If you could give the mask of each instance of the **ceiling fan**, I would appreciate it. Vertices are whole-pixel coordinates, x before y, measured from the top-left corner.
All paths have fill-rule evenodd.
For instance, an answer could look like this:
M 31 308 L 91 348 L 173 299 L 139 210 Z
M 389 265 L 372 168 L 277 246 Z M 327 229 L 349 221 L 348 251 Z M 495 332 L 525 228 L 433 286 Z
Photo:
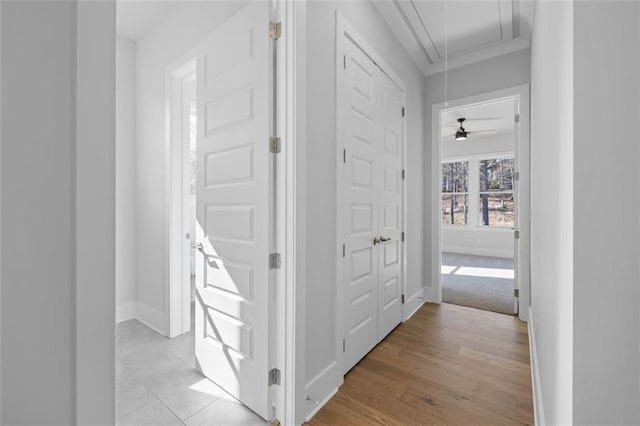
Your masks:
M 458 125 L 452 123 L 452 127 L 457 128 L 455 134 L 442 136 L 445 138 L 453 136 L 457 140 L 466 140 L 470 134 L 479 135 L 483 135 L 481 134 L 488 135 L 495 134 L 497 130 L 477 131 L 468 131 L 463 127 L 463 123 L 468 120 L 463 117 L 457 119 Z M 470 119 L 475 121 L 490 120 L 494 118 L 487 118 L 485 119 Z

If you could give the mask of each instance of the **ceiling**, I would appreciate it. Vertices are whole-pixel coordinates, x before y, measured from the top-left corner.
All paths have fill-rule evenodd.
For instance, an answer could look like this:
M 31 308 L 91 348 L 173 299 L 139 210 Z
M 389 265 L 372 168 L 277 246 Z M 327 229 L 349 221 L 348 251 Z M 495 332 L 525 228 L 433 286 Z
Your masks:
M 474 140 L 473 132 L 496 131 L 496 133 L 505 133 L 514 131 L 514 123 L 515 105 L 513 99 L 475 105 L 465 106 L 456 109 L 443 111 L 441 117 L 441 134 L 445 140 L 453 139 L 456 129 L 459 125 L 457 118 L 466 118 L 463 126 L 465 130 L 471 132 L 469 140 Z
M 454 68 L 529 47 L 530 46 L 532 0 L 375 0 L 374 3 L 389 26 L 407 50 L 418 67 L 424 74 L 428 75 L 443 71 L 445 67 L 445 56 L 448 68 Z
M 181 1 L 177 0 L 117 0 L 117 9 L 116 30 L 117 34 L 134 41 L 139 40 L 143 35 L 173 7 Z

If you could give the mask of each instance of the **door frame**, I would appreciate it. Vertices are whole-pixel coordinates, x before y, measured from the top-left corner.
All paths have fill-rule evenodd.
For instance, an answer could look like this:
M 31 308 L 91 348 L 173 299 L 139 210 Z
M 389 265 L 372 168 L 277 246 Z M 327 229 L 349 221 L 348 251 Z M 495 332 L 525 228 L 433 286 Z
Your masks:
M 337 297 L 337 318 L 336 323 L 337 331 L 336 335 L 340 337 L 336 343 L 336 359 L 340 360 L 342 373 L 344 372 L 342 339 L 344 335 L 344 311 L 345 297 L 342 280 L 343 275 L 341 271 L 343 267 L 342 248 L 346 220 L 344 216 L 345 192 L 341 183 L 345 182 L 344 168 L 339 166 L 343 163 L 343 149 L 344 143 L 341 142 L 341 121 L 339 115 L 339 107 L 344 79 L 340 77 L 343 73 L 342 64 L 342 59 L 345 49 L 346 38 L 348 38 L 387 75 L 400 90 L 402 94 L 402 104 L 405 109 L 405 115 L 402 119 L 401 158 L 402 169 L 406 171 L 407 133 L 407 85 L 392 68 L 348 21 L 343 15 L 336 11 L 336 50 L 335 55 L 336 95 L 335 99 L 336 121 L 336 160 L 337 188 L 336 221 L 337 228 L 336 239 L 336 272 L 338 289 L 336 293 Z M 400 244 L 401 270 L 401 295 L 406 295 L 406 278 L 407 274 L 406 249 L 406 239 Z M 403 178 L 402 183 L 402 194 L 401 231 L 406 233 L 407 214 L 406 197 L 407 178 Z M 407 317 L 412 312 L 407 312 L 407 305 L 403 303 L 401 313 L 401 322 L 406 321 Z M 313 411 L 308 417 L 313 417 Z
M 530 302 L 530 165 L 530 84 L 526 84 L 513 87 L 462 98 L 432 105 L 431 134 L 431 223 L 426 225 L 431 228 L 431 287 L 425 287 L 425 294 L 428 301 L 432 303 L 442 303 L 442 281 L 441 277 L 442 249 L 441 200 L 440 192 L 441 184 L 441 156 L 442 150 L 440 118 L 442 112 L 457 109 L 464 106 L 479 105 L 504 100 L 515 100 L 519 118 L 519 124 L 514 147 L 517 165 L 516 171 L 520 173 L 517 188 L 518 209 L 516 214 L 520 236 L 518 241 L 517 272 L 516 280 L 519 288 L 519 304 L 518 315 L 521 321 L 528 321 L 528 314 Z
M 189 277 L 185 280 L 184 261 L 185 257 L 191 255 L 190 244 L 185 244 L 185 234 L 191 230 L 185 230 L 184 215 L 189 208 L 188 200 L 185 196 L 186 184 L 184 177 L 187 172 L 184 160 L 184 146 L 189 142 L 184 140 L 184 123 L 183 108 L 184 84 L 190 80 L 196 78 L 196 58 L 191 52 L 168 68 L 166 78 L 166 138 L 165 161 L 167 181 L 165 188 L 165 198 L 167 205 L 166 225 L 168 230 L 167 259 L 167 270 L 168 284 L 166 288 L 168 320 L 168 337 L 172 338 L 190 331 L 190 316 L 191 286 Z

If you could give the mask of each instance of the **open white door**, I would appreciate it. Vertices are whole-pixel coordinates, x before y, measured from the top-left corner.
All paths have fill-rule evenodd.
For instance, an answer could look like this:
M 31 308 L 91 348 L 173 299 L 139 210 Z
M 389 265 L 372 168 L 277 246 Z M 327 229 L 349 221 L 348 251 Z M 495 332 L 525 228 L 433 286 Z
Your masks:
M 520 217 L 519 210 L 520 194 L 519 192 L 520 188 L 518 180 L 520 159 L 519 126 L 519 104 L 517 100 L 513 100 L 514 110 L 514 168 L 512 180 L 514 203 L 514 234 L 513 261 L 514 277 L 513 281 L 514 291 L 514 314 L 519 315 L 519 292 L 520 284 L 519 269 L 520 265 L 519 258 L 519 249 L 521 241 L 519 237 L 520 231 Z
M 198 129 L 197 158 L 197 214 L 196 234 L 199 251 L 196 262 L 196 306 L 195 339 L 198 368 L 210 379 L 265 419 L 270 419 L 269 398 L 269 258 L 271 225 L 269 139 L 271 102 L 269 93 L 272 76 L 269 28 L 269 2 L 255 0 L 211 34 L 197 48 L 197 116 Z

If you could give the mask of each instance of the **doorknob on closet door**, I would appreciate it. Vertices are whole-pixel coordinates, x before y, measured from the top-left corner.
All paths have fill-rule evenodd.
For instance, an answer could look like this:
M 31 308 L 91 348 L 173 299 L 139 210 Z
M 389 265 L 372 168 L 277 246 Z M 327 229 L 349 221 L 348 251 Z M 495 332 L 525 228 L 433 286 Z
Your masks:
M 391 238 L 390 237 L 386 238 L 384 237 L 380 237 L 380 242 L 386 242 L 391 240 Z
M 203 252 L 203 244 L 201 243 L 195 243 L 197 244 L 192 244 L 192 248 L 197 250 Z
M 374 236 L 373 243 L 375 245 L 376 245 L 382 242 L 381 238 L 375 237 Z

